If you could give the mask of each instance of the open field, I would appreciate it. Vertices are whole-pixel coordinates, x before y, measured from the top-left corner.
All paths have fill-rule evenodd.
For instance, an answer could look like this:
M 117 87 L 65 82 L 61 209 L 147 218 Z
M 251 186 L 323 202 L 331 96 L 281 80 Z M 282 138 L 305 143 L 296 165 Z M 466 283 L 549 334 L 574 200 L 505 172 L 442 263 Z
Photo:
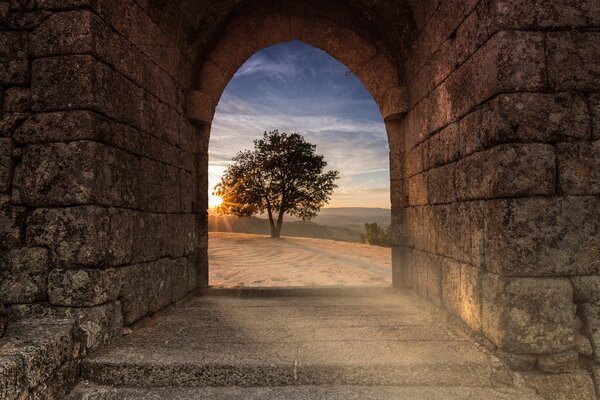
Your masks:
M 348 243 L 329 240 L 289 237 L 274 240 L 264 235 L 215 232 L 209 232 L 209 282 L 211 286 L 224 287 L 244 286 L 249 287 L 293 286 L 338 286 L 342 285 L 361 286 L 391 286 L 391 249 L 355 243 Z

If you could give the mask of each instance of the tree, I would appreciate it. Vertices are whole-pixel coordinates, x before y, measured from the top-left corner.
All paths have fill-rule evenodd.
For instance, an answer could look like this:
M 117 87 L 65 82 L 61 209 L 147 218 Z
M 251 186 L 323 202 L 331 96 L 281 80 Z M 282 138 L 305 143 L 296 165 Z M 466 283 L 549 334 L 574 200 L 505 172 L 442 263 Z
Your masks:
M 362 242 L 369 244 L 384 247 L 392 247 L 392 241 L 391 226 L 381 227 L 376 223 L 365 223 L 365 234 L 362 235 Z
M 337 171 L 324 171 L 327 164 L 323 156 L 316 154 L 316 145 L 310 144 L 298 133 L 281 133 L 276 130 L 271 132 L 265 132 L 262 138 L 254 141 L 254 149 L 239 152 L 233 159 L 233 163 L 229 166 L 215 190 L 214 194 L 223 198 L 223 204 L 216 210 L 223 214 L 231 214 L 244 217 L 267 212 L 271 228 L 271 238 L 280 237 L 284 214 L 295 216 L 304 220 L 308 220 L 316 216 L 322 206 L 327 203 L 336 187 L 335 180 L 340 177 Z

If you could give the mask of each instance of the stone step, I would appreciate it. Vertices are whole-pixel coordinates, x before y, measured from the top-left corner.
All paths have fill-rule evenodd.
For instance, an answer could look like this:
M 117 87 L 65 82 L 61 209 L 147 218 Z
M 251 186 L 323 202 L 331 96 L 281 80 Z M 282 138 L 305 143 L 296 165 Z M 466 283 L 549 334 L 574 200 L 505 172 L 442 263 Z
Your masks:
M 192 400 L 196 399 L 227 400 L 239 399 L 250 400 L 440 400 L 473 400 L 477 399 L 494 400 L 541 400 L 532 391 L 503 388 L 436 387 L 342 386 L 300 386 L 256 387 L 244 388 L 234 387 L 216 388 L 212 387 L 198 388 L 177 388 L 173 387 L 153 388 L 134 388 L 98 386 L 87 384 L 81 384 L 72 393 L 68 400 Z
M 123 340 L 84 360 L 81 367 L 84 378 L 99 384 L 142 387 L 147 386 L 243 386 L 321 385 L 336 384 L 348 385 L 441 386 L 461 386 L 480 387 L 501 385 L 497 378 L 508 374 L 505 366 L 471 340 L 445 326 L 427 305 L 410 296 L 395 293 L 371 297 L 275 297 L 244 299 L 220 296 L 199 297 L 167 315 L 155 319 Z

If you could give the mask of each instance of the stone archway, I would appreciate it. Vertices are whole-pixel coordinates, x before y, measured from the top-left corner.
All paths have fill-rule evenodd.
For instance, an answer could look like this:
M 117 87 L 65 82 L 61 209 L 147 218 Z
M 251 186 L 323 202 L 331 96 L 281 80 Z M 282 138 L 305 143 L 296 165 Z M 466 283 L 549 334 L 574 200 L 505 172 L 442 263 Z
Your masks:
M 394 120 L 399 118 L 407 111 L 408 101 L 406 88 L 400 81 L 399 71 L 385 54 L 384 49 L 379 49 L 351 30 L 326 19 L 279 15 L 260 15 L 258 16 L 236 18 L 224 28 L 226 32 L 204 62 L 195 85 L 197 89 L 188 93 L 186 101 L 186 115 L 200 127 L 205 142 L 202 147 L 208 149 L 209 134 L 216 107 L 226 86 L 235 73 L 248 58 L 264 48 L 293 40 L 299 40 L 325 52 L 342 63 L 361 80 L 376 102 L 385 121 L 391 153 L 398 153 L 399 140 L 388 135 L 399 135 L 398 131 L 393 130 Z M 208 170 L 207 159 L 201 167 Z
M 458 1 L 299 1 L 236 0 L 219 2 L 106 0 L 94 2 L 13 2 L 2 8 L 1 57 L 6 61 L 0 73 L 3 108 L 0 155 L 0 243 L 2 266 L 0 300 L 14 319 L 26 316 L 76 316 L 78 341 L 93 349 L 118 334 L 120 327 L 168 306 L 206 284 L 206 143 L 214 106 L 231 70 L 259 47 L 297 37 L 326 51 L 356 71 L 383 110 L 390 139 L 392 203 L 395 232 L 394 285 L 410 288 L 460 319 L 517 368 L 572 373 L 581 362 L 593 370 L 598 368 L 600 224 L 598 145 L 600 111 L 598 71 L 598 9 L 593 1 L 570 2 Z M 577 376 L 589 383 L 591 375 L 580 371 Z

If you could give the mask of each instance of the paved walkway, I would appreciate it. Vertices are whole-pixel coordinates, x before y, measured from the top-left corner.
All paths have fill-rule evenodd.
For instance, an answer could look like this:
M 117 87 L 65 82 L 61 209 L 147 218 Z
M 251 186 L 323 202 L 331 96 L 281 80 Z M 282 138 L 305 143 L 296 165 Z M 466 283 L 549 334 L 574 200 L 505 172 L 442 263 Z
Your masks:
M 240 298 L 224 296 L 198 297 L 171 313 L 154 319 L 122 340 L 83 362 L 82 373 L 89 383 L 76 388 L 72 399 L 382 399 L 537 399 L 531 392 L 507 387 L 508 370 L 496 359 L 464 335 L 448 327 L 429 305 L 410 295 L 385 292 L 375 297 L 345 296 L 315 297 L 298 295 L 298 291 L 279 290 L 259 298 Z M 293 292 L 294 297 L 272 297 Z

